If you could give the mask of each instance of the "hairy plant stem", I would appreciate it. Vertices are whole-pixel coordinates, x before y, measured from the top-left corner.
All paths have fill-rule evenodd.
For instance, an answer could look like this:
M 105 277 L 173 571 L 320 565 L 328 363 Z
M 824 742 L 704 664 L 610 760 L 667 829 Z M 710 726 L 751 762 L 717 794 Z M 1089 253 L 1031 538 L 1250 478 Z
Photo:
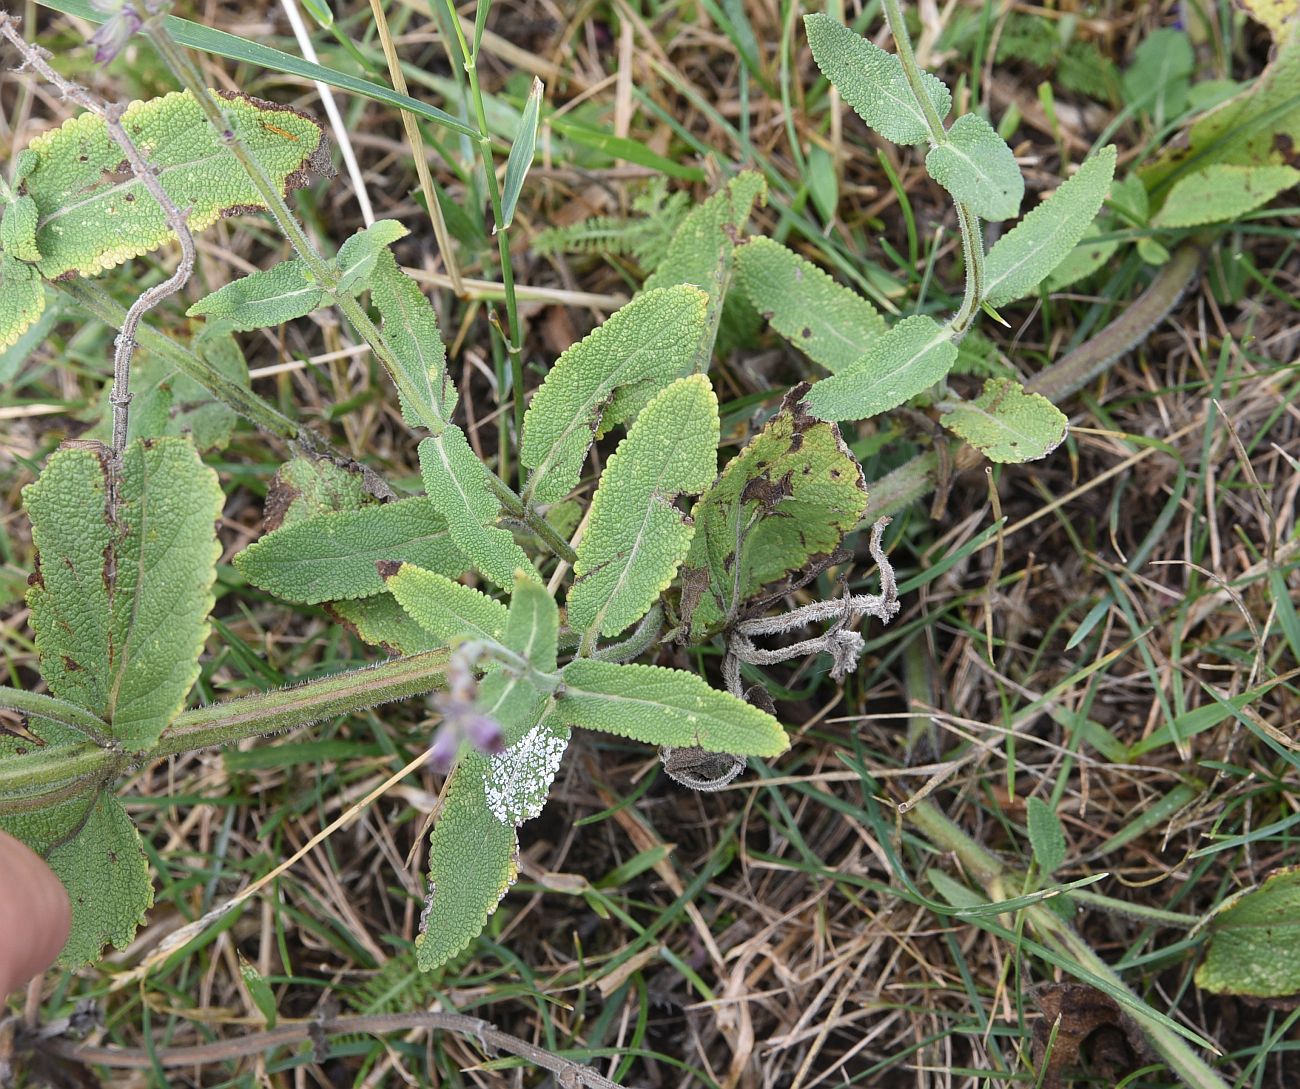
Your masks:
M 485 105 L 477 69 L 478 42 L 472 50 L 465 35 L 453 0 L 446 0 L 450 20 L 460 49 L 474 107 L 479 135 L 477 141 L 494 218 L 494 233 L 497 239 L 509 333 L 506 346 L 510 361 L 513 409 L 517 441 L 522 441 L 524 410 L 522 354 L 522 339 L 507 231 L 503 223 L 503 208 L 499 183 L 495 172 L 490 131 L 487 123 Z
M 292 686 L 212 704 L 183 713 L 175 719 L 148 755 L 150 760 L 216 745 L 225 745 L 250 737 L 298 728 L 325 719 L 424 694 L 442 688 L 449 655 L 445 648 L 393 659 L 368 667 L 352 670 Z
M 111 730 L 107 723 L 91 712 L 69 702 L 52 696 L 9 687 L 0 687 L 0 708 L 17 711 L 27 716 L 35 716 L 48 719 L 75 730 L 101 746 L 109 744 L 111 740 Z
M 0 812 L 29 808 L 22 797 L 44 786 L 104 777 L 113 767 L 122 763 L 125 758 L 120 751 L 90 742 L 69 746 L 40 749 L 20 755 L 7 756 L 0 763 Z
M 167 32 L 160 18 L 145 24 L 145 33 L 169 69 L 194 98 L 205 116 L 248 175 L 273 218 L 311 274 L 380 360 L 394 385 L 412 405 L 420 403 L 420 395 L 400 365 L 385 338 L 358 301 L 345 291 L 339 291 L 339 275 L 331 263 L 321 255 L 296 219 L 282 192 L 238 137 L 188 55 Z M 567 559 L 574 554 L 540 514 L 527 506 L 502 479 L 488 471 L 488 481 L 509 514 L 521 519 L 553 552 Z M 507 310 L 515 316 L 511 336 L 517 338 L 517 310 L 514 306 L 513 280 L 509 278 L 508 250 L 504 251 L 503 283 L 507 284 Z M 494 171 L 487 169 L 490 184 L 496 193 L 495 210 L 501 212 Z M 487 132 L 480 92 L 478 99 L 482 131 Z M 522 393 L 516 389 L 516 411 L 522 417 Z
M 964 335 L 972 323 L 983 300 L 983 267 L 984 255 L 979 218 L 968 205 L 955 201 L 965 265 L 965 289 L 962 303 L 951 323 L 957 337 Z M 914 54 L 899 0 L 883 0 L 884 14 L 895 44 L 895 49 L 909 84 L 926 121 L 932 147 L 948 143 L 947 133 L 922 79 L 922 73 Z
M 1080 967 L 1134 996 L 1134 1004 L 1126 1010 L 1140 1026 L 1154 1047 L 1171 1069 L 1181 1076 L 1189 1089 L 1227 1089 L 1226 1083 L 1200 1057 L 1185 1040 L 1162 1023 L 1142 1013 L 1144 1006 L 1123 980 L 1072 927 L 1041 902 L 1022 908 L 1026 920 L 1047 946 L 1070 958 Z M 956 855 L 967 874 L 976 884 L 985 888 L 995 884 L 1015 883 L 1017 877 L 929 801 L 921 801 L 906 811 L 904 817 L 934 845 Z
M 1123 310 L 1110 325 L 1025 383 L 1025 388 L 1058 404 L 1101 374 L 1126 352 L 1144 340 L 1169 313 L 1194 281 L 1201 263 L 1201 248 L 1191 241 L 1175 251 L 1170 261 L 1163 265 L 1146 290 Z M 896 514 L 936 489 L 944 464 L 949 472 L 959 472 L 977 466 L 983 457 L 970 446 L 936 438 L 936 446 L 943 446 L 946 457 L 933 450 L 910 460 L 870 485 L 871 504 L 868 516 L 872 519 Z

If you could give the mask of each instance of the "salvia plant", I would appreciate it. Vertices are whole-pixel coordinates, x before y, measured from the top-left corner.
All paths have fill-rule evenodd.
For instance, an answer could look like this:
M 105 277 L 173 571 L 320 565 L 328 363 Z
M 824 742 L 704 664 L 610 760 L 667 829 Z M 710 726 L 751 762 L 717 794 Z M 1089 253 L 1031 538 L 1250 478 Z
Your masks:
M 983 222 L 1016 218 L 1025 187 L 1011 149 L 980 114 L 951 115 L 950 89 L 916 66 L 896 0 L 884 2 L 897 52 L 884 51 L 824 14 L 805 22 L 816 63 L 860 117 L 886 140 L 925 147 L 925 169 L 954 199 L 966 286 L 959 310 L 948 316 L 917 313 L 888 325 L 873 305 L 782 244 L 748 230 L 766 184 L 745 171 L 681 218 L 668 240 L 639 251 L 660 256 L 641 293 L 553 361 L 525 407 L 518 317 L 509 307 L 508 425 L 493 469 L 464 430 L 434 308 L 391 251 L 406 228 L 382 219 L 324 255 L 297 224 L 286 195 L 328 165 L 321 127 L 295 110 L 240 95 L 211 93 L 156 18 L 140 23 L 186 89 L 124 110 L 90 107 L 22 151 L 1 194 L 0 345 L 40 334 L 45 308 L 76 304 L 122 327 L 104 437 L 64 444 L 23 495 L 39 560 L 28 594 L 46 694 L 0 689 L 0 704 L 27 715 L 26 736 L 0 736 L 0 823 L 44 854 L 72 891 L 76 924 L 62 963 L 75 967 L 129 941 L 153 896 L 144 849 L 114 788 L 129 770 L 166 756 L 290 729 L 398 699 L 429 695 L 441 721 L 430 750 L 450 774 L 430 837 L 428 902 L 416 948 L 422 968 L 438 967 L 473 941 L 517 875 L 517 827 L 541 811 L 575 726 L 659 746 L 674 778 L 705 790 L 725 784 L 750 757 L 779 757 L 789 743 L 767 694 L 744 679 L 763 666 L 820 653 L 836 678 L 854 669 L 865 644 L 856 627 L 868 615 L 887 622 L 900 607 L 879 524 L 871 526 L 864 473 L 837 429 L 922 398 L 946 428 L 996 462 L 1039 459 L 1063 441 L 1067 420 L 1048 400 L 1000 374 L 968 401 L 945 382 L 973 322 L 1034 292 L 1085 236 L 1111 186 L 1116 151 L 1105 147 L 985 252 Z M 187 709 L 210 624 L 223 492 L 199 453 L 222 444 L 236 412 L 300 444 L 270 490 L 265 534 L 233 560 L 246 582 L 292 604 L 325 606 L 388 660 L 280 690 Z M 424 494 L 398 495 L 373 473 L 352 471 L 251 392 L 233 335 L 290 321 L 335 306 L 388 372 L 417 457 Z M 707 374 L 728 308 L 752 309 L 828 374 L 795 388 L 719 472 L 720 406 Z M 232 282 L 189 306 L 194 331 L 186 343 L 140 326 L 140 316 L 188 278 L 194 230 L 255 210 L 268 210 L 297 256 Z M 485 134 L 477 131 L 501 251 L 537 140 L 541 86 L 534 88 L 500 184 Z M 178 273 L 123 313 L 89 278 L 178 239 L 184 252 Z M 845 594 L 789 607 L 824 571 L 853 562 L 860 544 L 879 569 L 880 594 Z M 722 688 L 692 672 L 648 663 L 673 644 L 718 649 Z M 592 488 L 587 469 L 594 442 L 619 439 Z M 132 353 L 137 339 L 151 350 L 136 368 L 131 411 Z M 60 79 L 33 51 L 28 62 L 49 80 Z

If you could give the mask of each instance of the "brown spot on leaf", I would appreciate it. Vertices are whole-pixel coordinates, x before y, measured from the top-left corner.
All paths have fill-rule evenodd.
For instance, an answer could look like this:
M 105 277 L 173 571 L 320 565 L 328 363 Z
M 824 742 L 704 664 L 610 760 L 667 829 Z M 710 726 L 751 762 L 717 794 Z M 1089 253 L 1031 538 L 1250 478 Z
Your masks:
M 82 666 L 72 658 L 66 655 L 62 655 L 61 659 L 64 667 L 67 672 L 77 672 L 82 671 Z
M 376 562 L 376 568 L 380 577 L 386 580 L 393 577 L 400 571 L 402 564 L 399 562 L 391 560 L 380 560 Z
M 775 484 L 764 474 L 748 480 L 741 493 L 741 504 L 755 502 L 759 504 L 763 514 L 771 514 L 781 501 L 793 495 L 792 477 L 793 470 L 786 472 Z

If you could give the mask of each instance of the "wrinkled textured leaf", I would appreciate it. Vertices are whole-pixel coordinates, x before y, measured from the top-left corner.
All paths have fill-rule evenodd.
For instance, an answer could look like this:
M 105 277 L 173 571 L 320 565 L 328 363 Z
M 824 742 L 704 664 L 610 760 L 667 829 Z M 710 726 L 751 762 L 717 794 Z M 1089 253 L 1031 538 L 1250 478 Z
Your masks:
M 4 293 L 5 275 L 3 264 L 4 258 L 0 254 L 0 384 L 6 384 L 13 380 L 23 366 L 36 350 L 46 343 L 58 322 L 62 319 L 64 310 L 60 296 L 54 295 L 49 287 L 42 287 L 43 301 L 37 304 L 40 311 L 39 316 L 11 341 L 8 347 L 3 346 L 5 339 L 3 328 L 7 305 L 15 301 L 13 297 L 6 297 Z
M 619 310 L 588 336 L 562 353 L 533 397 L 526 413 L 520 455 L 522 464 L 531 470 L 524 497 L 540 505 L 559 501 L 578 483 L 589 447 L 603 423 L 605 430 L 623 422 L 689 365 L 690 354 L 704 327 L 706 296 L 695 287 L 679 286 L 646 292 Z M 630 391 L 639 401 L 610 406 L 619 390 Z
M 833 280 L 827 273 L 784 246 L 766 237 L 755 237 L 737 250 L 737 272 L 740 284 L 759 313 L 768 320 L 774 329 L 816 362 L 835 373 L 862 357 L 874 338 L 885 332 L 885 323 L 874 307 L 857 293 Z
M 83 113 L 31 141 L 29 148 L 39 159 L 23 183 L 40 210 L 37 238 L 40 273 L 51 279 L 71 271 L 90 276 L 154 249 L 173 238 L 161 207 L 124 165 L 122 152 L 108 133 L 102 117 Z M 177 92 L 128 106 L 121 122 L 155 170 L 164 189 L 179 208 L 188 210 L 188 226 L 195 231 L 208 227 L 219 218 L 265 207 L 256 188 L 187 92 Z M 323 129 L 312 119 L 286 106 L 217 91 L 237 136 L 275 183 L 286 191 L 306 184 L 308 167 L 329 172 L 328 153 Z
M 1288 165 L 1267 165 L 1249 166 L 1230 164 L 1213 164 L 1198 172 L 1181 178 L 1170 190 L 1162 207 L 1151 221 L 1155 226 L 1171 228 L 1193 227 L 1237 218 L 1266 204 L 1280 193 L 1300 182 L 1300 171 Z
M 198 673 L 198 657 L 209 629 L 207 619 L 220 548 L 213 528 L 225 502 L 214 473 L 202 464 L 188 440 L 167 438 L 129 444 L 124 454 L 116 527 L 106 522 L 108 451 L 98 444 L 68 445 L 55 452 L 37 481 L 23 490 L 40 562 L 39 576 L 27 593 L 44 677 L 53 693 L 100 715 L 129 749 L 144 749 L 155 741 L 181 707 Z
M 99 960 L 106 945 L 125 948 L 131 941 L 153 901 L 153 888 L 146 856 L 138 832 L 120 802 L 109 793 L 77 797 L 51 808 L 0 817 L 0 827 L 24 842 L 45 859 L 67 889 L 72 906 L 71 935 L 58 960 L 58 965 L 71 970 Z
M 983 117 L 976 114 L 963 114 L 948 129 L 946 142 L 931 149 L 926 158 L 927 171 L 933 179 L 946 189 L 957 202 L 968 204 L 977 215 L 988 220 L 1006 220 L 1017 215 L 1024 192 L 1023 178 L 1010 147 Z
M 557 644 L 559 625 L 559 611 L 553 597 L 538 580 L 531 568 L 516 573 L 508 616 L 501 640 L 506 647 L 523 657 L 532 668 L 542 673 L 553 673 L 557 666 Z
M 923 315 L 914 315 L 903 319 L 871 344 L 864 356 L 838 373 L 815 384 L 805 399 L 812 413 L 826 420 L 850 420 L 865 419 L 898 406 L 944 378 L 957 358 L 957 348 L 952 339 L 952 330 Z
M 0 348 L 7 348 L 17 343 L 19 339 L 39 318 L 45 308 L 46 300 L 41 278 L 33 266 L 26 264 L 9 254 L 0 252 Z
M 507 607 L 482 592 L 435 573 L 423 570 L 410 564 L 403 564 L 398 570 L 386 576 L 386 586 L 401 607 L 442 645 L 468 639 L 500 639 L 507 623 L 508 616 Z
M 570 728 L 551 712 L 538 721 L 523 737 L 504 752 L 490 758 L 486 774 L 485 795 L 488 806 L 494 816 L 503 823 L 517 826 L 539 815 L 545 804 L 552 784 L 559 769 L 570 738 Z
M 811 564 L 832 554 L 865 515 L 868 499 L 862 470 L 841 439 L 837 426 L 811 417 L 800 401 L 807 385 L 794 388 L 764 427 L 726 467 L 693 509 L 696 530 L 682 571 L 683 583 L 694 590 L 697 603 L 692 606 L 684 589 L 682 611 L 696 639 L 712 633 L 755 595 L 779 593 L 783 584 Z
M 568 597 L 568 618 L 571 628 L 614 637 L 641 618 L 671 582 L 690 545 L 694 526 L 673 503 L 677 496 L 702 493 L 716 474 L 719 427 L 717 400 L 705 375 L 678 380 L 654 398 L 639 416 L 606 465 L 592 503 L 590 524 L 578 548 L 574 583 Z
M 395 375 L 403 417 L 410 426 L 426 428 L 436 436 L 449 425 L 457 400 L 457 392 L 446 370 L 446 354 L 433 308 L 417 283 L 399 269 L 390 251 L 383 250 L 377 254 L 370 275 L 371 299 L 382 318 L 381 330 L 400 367 L 400 375 Z
M 676 230 L 663 259 L 645 283 L 646 291 L 687 283 L 708 292 L 708 302 L 705 323 L 682 368 L 673 377 L 706 372 L 710 365 L 714 348 L 724 316 L 733 270 L 735 250 L 756 203 L 766 202 L 766 183 L 758 172 L 745 171 L 733 178 L 728 185 L 689 213 Z M 629 418 L 645 404 L 652 392 L 629 390 L 617 394 L 614 411 L 619 420 Z M 606 422 L 607 429 L 616 420 Z
M 805 16 L 805 27 L 814 58 L 822 72 L 839 91 L 842 97 L 867 124 L 888 140 L 905 145 L 921 143 L 929 139 L 930 131 L 920 104 L 914 95 L 898 58 L 869 42 L 830 16 L 821 13 Z M 946 86 L 930 73 L 923 73 L 922 81 L 940 119 L 945 119 L 951 108 L 951 96 Z
M 1210 938 L 1205 959 L 1194 976 L 1197 986 L 1209 992 L 1267 998 L 1282 998 L 1300 994 L 1300 866 L 1290 866 L 1274 872 L 1257 888 L 1231 898 L 1217 909 L 1209 924 Z
M 386 586 L 375 565 L 379 561 L 407 562 L 454 578 L 463 573 L 469 563 L 452 542 L 446 522 L 427 498 L 417 497 L 355 510 L 320 514 L 270 532 L 235 557 L 235 565 L 248 581 L 287 601 L 309 604 L 382 594 Z
M 941 417 L 942 424 L 995 462 L 1016 463 L 1036 460 L 1049 455 L 1064 439 L 1068 429 L 1067 417 L 1042 395 L 1027 393 L 1019 383 L 1005 378 L 987 379 L 981 396 L 972 402 L 966 402 Z
M 1053 195 L 1026 215 L 1015 228 L 1001 238 L 988 253 L 985 264 L 984 300 L 996 307 L 1012 302 L 1030 293 L 1063 261 L 1084 234 L 1108 194 L 1116 162 L 1116 151 L 1113 145 L 1107 145 L 1083 163 L 1075 175 L 1060 186 Z
M 0 220 L 0 248 L 12 256 L 24 262 L 33 263 L 39 261 L 40 255 L 36 240 L 36 231 L 39 219 L 39 211 L 33 198 L 23 194 L 3 208 L 3 216 Z
M 1160 28 L 1145 36 L 1135 53 L 1133 62 L 1123 76 L 1124 99 L 1131 105 L 1139 107 L 1150 116 L 1155 127 L 1159 128 L 1182 112 L 1187 106 L 1191 75 L 1195 65 L 1193 49 L 1186 32 L 1171 28 Z
M 421 442 L 418 449 L 422 475 L 428 497 L 445 519 L 453 541 L 467 559 L 487 577 L 501 587 L 511 587 L 516 569 L 531 569 L 532 565 L 509 531 L 493 525 L 501 512 L 500 504 L 488 485 L 488 471 L 471 448 L 463 432 L 458 427 L 449 426 L 440 433 Z
M 268 489 L 264 510 L 263 532 L 270 532 L 328 511 L 359 509 L 367 500 L 363 476 L 352 468 L 338 465 L 329 459 L 298 456 L 280 466 Z
M 222 320 L 231 330 L 246 331 L 275 326 L 309 314 L 327 303 L 328 297 L 310 277 L 305 263 L 297 259 L 282 262 L 264 270 L 259 270 L 232 282 L 194 303 L 187 311 L 188 316 L 203 316 L 213 320 Z
M 444 806 L 430 836 L 429 881 L 426 906 L 416 944 L 417 965 L 426 971 L 436 968 L 463 950 L 478 934 L 518 875 L 518 847 L 514 824 L 499 821 L 487 806 L 484 782 L 489 757 L 472 750 L 464 752 L 450 782 Z
M 621 664 L 578 658 L 563 669 L 564 687 L 556 699 L 556 715 L 566 723 L 611 733 L 655 745 L 691 747 L 746 756 L 777 756 L 789 747 L 789 741 L 780 723 L 764 711 L 710 685 L 700 676 L 678 670 L 639 664 Z
M 406 227 L 396 220 L 387 219 L 376 221 L 368 227 L 358 230 L 346 240 L 340 248 L 336 260 L 336 266 L 340 276 L 339 289 L 353 294 L 369 286 L 370 280 L 376 265 L 389 246 L 409 233 Z
M 410 655 L 434 649 L 442 645 L 443 641 L 434 637 L 403 609 L 389 592 L 366 598 L 335 602 L 330 607 L 330 612 L 354 631 L 363 642 L 379 647 L 394 655 Z
M 1051 875 L 1064 863 L 1067 850 L 1065 835 L 1058 817 L 1050 805 L 1037 796 L 1031 796 L 1027 801 L 1027 825 L 1032 851 L 1042 875 Z

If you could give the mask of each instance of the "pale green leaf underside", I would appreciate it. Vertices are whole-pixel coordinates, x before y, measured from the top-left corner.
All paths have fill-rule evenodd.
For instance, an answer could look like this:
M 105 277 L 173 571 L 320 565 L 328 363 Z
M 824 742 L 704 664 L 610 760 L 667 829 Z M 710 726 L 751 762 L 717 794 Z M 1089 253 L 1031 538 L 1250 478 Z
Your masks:
M 429 651 L 443 645 L 445 641 L 434 637 L 402 608 L 390 593 L 383 593 L 372 597 L 336 602 L 330 606 L 331 613 L 352 629 L 363 642 L 382 648 L 391 654 L 408 655 Z
M 682 573 L 683 586 L 693 587 L 697 601 L 687 619 L 697 639 L 712 632 L 745 603 L 760 594 L 779 594 L 783 584 L 819 558 L 832 554 L 863 518 L 869 501 L 862 471 L 833 424 L 811 417 L 799 400 L 808 387 L 800 385 L 788 394 L 779 410 L 726 467 L 692 511 L 696 528 Z M 688 592 L 683 590 L 683 613 L 690 605 Z
M 872 343 L 863 357 L 838 373 L 815 384 L 805 399 L 811 411 L 822 419 L 839 421 L 865 419 L 903 404 L 945 377 L 957 357 L 957 346 L 953 343 L 950 329 L 923 315 L 914 315 L 903 319 Z
M 173 237 L 160 207 L 141 182 L 121 167 L 123 156 L 100 117 L 85 113 L 32 140 L 29 147 L 39 160 L 25 179 L 25 190 L 41 210 L 36 240 L 41 256 L 38 268 L 49 279 L 71 271 L 90 276 L 159 247 Z M 223 216 L 265 207 L 258 191 L 187 92 L 175 92 L 156 99 L 130 104 L 122 118 L 123 125 L 155 170 L 164 189 L 179 208 L 187 210 L 191 230 L 202 230 Z M 307 167 L 327 163 L 324 133 L 315 121 L 291 109 L 248 97 L 223 95 L 222 104 L 238 137 L 277 186 L 286 190 L 305 184 Z
M 530 568 L 516 572 L 508 616 L 502 635 L 503 644 L 526 660 L 531 667 L 542 673 L 553 673 L 557 667 L 559 612 L 553 597 L 540 582 L 535 571 Z
M 644 284 L 647 291 L 682 284 L 694 285 L 708 293 L 708 301 L 704 326 L 684 365 L 674 377 L 706 372 L 710 365 L 732 276 L 736 245 L 748 222 L 755 204 L 766 201 L 766 182 L 757 171 L 744 171 L 688 214 L 674 233 L 664 257 Z M 616 398 L 615 407 L 619 420 L 632 416 L 649 398 L 649 394 L 634 398 L 636 391 L 626 391 Z M 632 406 L 620 409 L 619 401 L 628 398 L 636 400 Z
M 1035 796 L 1027 800 L 1027 824 L 1032 850 L 1040 871 L 1044 875 L 1051 875 L 1065 862 L 1067 843 L 1059 820 L 1051 805 Z
M 1211 993 L 1243 995 L 1259 998 L 1285 998 L 1300 993 L 1300 867 L 1290 866 L 1273 873 L 1257 888 L 1232 899 L 1215 913 L 1210 922 L 1210 940 L 1204 961 L 1197 970 L 1195 980 L 1198 987 Z
M 164 437 L 149 444 L 131 443 L 124 454 L 115 531 L 105 521 L 108 452 L 99 446 L 65 447 L 52 456 L 38 481 L 23 491 L 41 564 L 41 577 L 28 594 L 44 675 L 53 693 L 95 712 L 112 724 L 114 735 L 132 750 L 151 745 L 182 706 L 198 671 L 198 657 L 206 637 L 219 545 L 213 528 L 225 502 L 214 472 L 203 465 L 188 440 Z M 105 577 L 106 557 L 111 557 L 115 578 Z
M 1063 441 L 1068 429 L 1068 419 L 1050 401 L 1038 394 L 1027 393 L 1020 384 L 1005 378 L 991 378 L 986 381 L 982 394 L 974 401 L 965 403 L 941 417 L 942 424 L 995 462 L 1014 463 L 1036 460 L 1048 455 Z
M 441 644 L 451 644 L 454 640 L 477 639 L 499 640 L 506 626 L 508 615 L 506 607 L 484 593 L 438 574 L 423 570 L 410 564 L 403 564 L 398 571 L 386 579 L 387 588 L 402 608 Z
M 516 569 L 531 569 L 531 563 L 508 531 L 493 524 L 502 511 L 487 481 L 487 469 L 472 450 L 463 432 L 458 427 L 448 426 L 440 433 L 421 442 L 418 449 L 422 475 L 428 497 L 446 520 L 453 541 L 469 561 L 493 582 L 506 589 L 512 585 Z
M 204 316 L 214 320 L 223 320 L 232 330 L 245 331 L 276 326 L 311 313 L 326 303 L 327 297 L 320 287 L 308 279 L 307 266 L 297 259 L 282 262 L 267 269 L 257 271 L 230 283 L 194 303 L 187 311 L 188 316 Z
M 357 231 L 346 240 L 340 248 L 336 260 L 336 265 L 340 278 L 339 289 L 353 294 L 367 287 L 376 265 L 389 246 L 409 233 L 406 227 L 395 219 L 377 220 L 370 226 Z
M 757 311 L 783 336 L 808 356 L 834 374 L 862 357 L 874 338 L 886 331 L 884 321 L 874 307 L 857 293 L 833 280 L 827 273 L 779 243 L 764 237 L 755 237 L 738 249 L 736 259 L 739 282 Z
M 8 348 L 17 343 L 22 334 L 38 320 L 45 308 L 46 300 L 40 276 L 32 266 L 24 263 L 7 253 L 0 253 L 0 349 Z
M 459 577 L 469 564 L 452 541 L 444 519 L 427 498 L 417 497 L 355 510 L 321 514 L 273 531 L 236 556 L 235 565 L 251 583 L 285 600 L 307 604 L 382 594 L 386 586 L 375 565 L 381 561 L 407 562 L 451 577 Z
M 1152 221 L 1153 225 L 1169 228 L 1185 228 L 1234 219 L 1263 206 L 1280 193 L 1300 182 L 1300 171 L 1288 165 L 1270 165 L 1248 166 L 1228 164 L 1215 164 L 1179 180 L 1171 189 L 1163 205 Z
M 821 13 L 805 16 L 806 31 L 816 64 L 838 90 L 843 98 L 866 123 L 887 139 L 899 144 L 910 145 L 926 141 L 930 134 L 921 105 L 917 102 L 898 57 L 869 42 L 830 16 Z M 945 85 L 930 73 L 922 73 L 922 81 L 940 119 L 945 119 L 951 108 L 951 95 Z
M 985 258 L 984 301 L 995 307 L 1016 301 L 1033 291 L 1066 257 L 1082 237 L 1108 194 L 1116 162 L 1116 149 L 1109 144 L 1084 162 L 1074 176 L 1062 184 L 1053 195 L 1026 215 L 1018 225 L 996 243 Z
M 780 723 L 769 714 L 725 692 L 712 688 L 703 678 L 691 673 L 649 665 L 612 663 L 579 658 L 563 669 L 564 687 L 557 696 L 556 713 L 565 723 L 610 733 L 661 746 L 691 747 L 746 756 L 775 756 L 785 751 L 790 743 Z
M 448 790 L 446 801 L 430 836 L 429 881 L 427 904 L 416 946 L 417 964 L 421 970 L 433 970 L 463 950 L 482 930 L 486 921 L 517 877 L 518 849 L 514 824 L 500 822 L 487 806 L 484 782 L 489 757 L 469 749 L 462 755 Z
M 955 121 L 946 133 L 946 142 L 931 149 L 926 158 L 926 168 L 931 177 L 948 191 L 957 202 L 968 204 L 977 215 L 988 220 L 1005 220 L 1017 215 L 1024 192 L 1023 178 L 1010 148 L 985 119 L 977 114 L 964 114 Z
M 704 327 L 707 298 L 697 287 L 679 286 L 646 292 L 609 317 L 602 325 L 561 355 L 532 399 L 525 418 L 520 457 L 523 465 L 531 470 L 525 494 L 529 500 L 543 505 L 561 500 L 579 481 L 587 452 L 603 420 L 606 428 L 625 422 L 626 415 L 610 418 L 606 410 L 619 390 L 631 390 L 644 397 L 642 404 L 674 379 L 687 364 Z
M 504 752 L 489 759 L 485 782 L 485 795 L 488 806 L 495 817 L 503 823 L 517 826 L 539 815 L 545 804 L 570 738 L 570 729 L 558 716 L 551 712 L 546 714 L 519 740 Z
M 642 617 L 671 582 L 687 552 L 694 529 L 673 503 L 678 495 L 699 495 L 716 475 L 719 424 L 717 400 L 705 375 L 698 375 L 676 381 L 658 395 L 644 409 L 606 465 L 592 504 L 590 524 L 578 548 L 574 583 L 568 597 L 568 621 L 575 630 L 594 630 L 605 636 L 617 635 Z
M 424 428 L 436 435 L 449 425 L 457 400 L 457 392 L 446 370 L 446 353 L 433 308 L 417 283 L 399 268 L 389 250 L 377 253 L 370 275 L 371 301 L 382 317 L 381 329 L 400 369 L 400 375 L 395 375 L 403 417 L 410 426 Z

